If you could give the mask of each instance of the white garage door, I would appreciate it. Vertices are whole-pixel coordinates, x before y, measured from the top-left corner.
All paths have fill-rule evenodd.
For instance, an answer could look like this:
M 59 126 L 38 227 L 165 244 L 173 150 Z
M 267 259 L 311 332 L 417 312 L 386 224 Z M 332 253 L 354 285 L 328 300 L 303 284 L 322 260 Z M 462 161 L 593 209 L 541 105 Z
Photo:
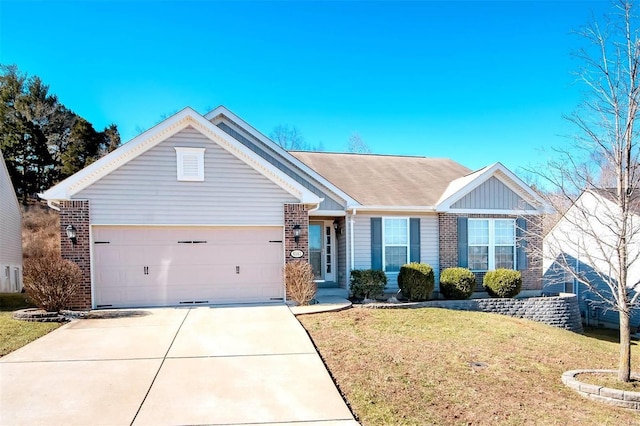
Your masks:
M 282 300 L 283 296 L 282 266 L 283 262 L 282 227 L 222 228 L 168 227 L 118 227 L 94 226 L 93 230 L 94 250 L 94 296 L 97 307 L 118 307 L 159 306 L 202 303 L 246 303 Z

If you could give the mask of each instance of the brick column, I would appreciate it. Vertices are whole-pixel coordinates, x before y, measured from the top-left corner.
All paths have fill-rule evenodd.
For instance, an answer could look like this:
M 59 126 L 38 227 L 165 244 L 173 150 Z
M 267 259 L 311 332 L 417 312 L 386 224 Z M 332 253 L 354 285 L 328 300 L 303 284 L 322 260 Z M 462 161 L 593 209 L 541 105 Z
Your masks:
M 82 271 L 83 278 L 78 291 L 71 301 L 69 308 L 79 310 L 91 309 L 91 290 L 90 235 L 89 200 L 73 200 L 71 201 L 62 201 L 60 209 L 60 220 L 61 256 L 65 259 L 70 260 L 77 264 Z M 76 228 L 76 243 L 75 245 L 66 237 L 66 227 L 70 224 Z
M 308 252 L 308 229 L 309 225 L 308 206 L 301 204 L 284 204 L 284 214 L 285 236 L 284 246 L 285 250 L 285 262 L 291 262 L 297 260 L 309 261 Z M 293 232 L 293 226 L 300 225 L 301 231 L 299 240 L 296 245 Z M 304 255 L 298 259 L 291 257 L 290 252 L 296 249 L 303 251 Z
M 439 261 L 440 271 L 452 267 L 458 267 L 457 228 L 457 218 L 459 215 L 447 213 L 438 213 L 439 227 Z

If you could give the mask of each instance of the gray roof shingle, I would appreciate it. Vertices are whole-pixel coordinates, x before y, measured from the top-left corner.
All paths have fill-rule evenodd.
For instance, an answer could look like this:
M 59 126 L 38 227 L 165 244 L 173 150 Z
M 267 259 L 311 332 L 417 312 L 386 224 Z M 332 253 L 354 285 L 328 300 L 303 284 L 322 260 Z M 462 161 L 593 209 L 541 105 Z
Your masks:
M 294 151 L 291 154 L 321 175 L 361 204 L 369 206 L 435 206 L 451 181 L 471 173 L 471 170 L 449 159 L 421 157 L 342 153 L 310 152 Z

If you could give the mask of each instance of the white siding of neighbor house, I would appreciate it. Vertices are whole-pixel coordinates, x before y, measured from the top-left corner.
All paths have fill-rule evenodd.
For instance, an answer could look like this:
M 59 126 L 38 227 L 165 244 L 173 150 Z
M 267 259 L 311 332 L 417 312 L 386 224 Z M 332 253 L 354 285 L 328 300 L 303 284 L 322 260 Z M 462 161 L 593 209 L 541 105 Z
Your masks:
M 622 222 L 617 206 L 601 196 L 585 191 L 544 238 L 543 243 L 543 292 L 552 293 L 564 291 L 564 281 L 574 282 L 574 291 L 578 296 L 579 305 L 587 324 L 607 327 L 618 328 L 619 315 L 601 300 L 598 295 L 583 284 L 573 280 L 573 275 L 564 268 L 562 259 L 568 259 L 569 267 L 580 274 L 586 276 L 591 285 L 608 299 L 612 300 L 610 287 L 606 283 L 616 283 L 618 259 L 615 249 Z M 637 259 L 640 251 L 640 217 L 633 215 L 627 223 L 631 237 L 629 244 L 629 259 Z M 640 261 L 629 261 L 627 274 L 628 290 L 633 296 L 634 291 L 631 287 L 640 279 Z M 634 308 L 631 313 L 631 326 L 635 328 L 640 326 L 640 310 Z M 584 211 L 589 212 L 588 216 L 583 215 Z
M 452 209 L 490 209 L 513 210 L 534 210 L 534 207 L 527 203 L 517 194 L 495 177 L 492 177 L 473 190 L 451 206 Z
M 401 217 L 420 218 L 420 232 L 421 236 L 420 253 L 420 262 L 427 263 L 433 268 L 437 284 L 439 275 L 439 241 L 438 218 L 437 214 L 413 214 L 399 213 L 395 214 L 383 213 L 369 213 L 365 214 L 358 214 L 355 216 L 354 233 L 354 269 L 371 269 L 371 217 Z M 397 273 L 390 273 L 386 275 L 388 280 L 386 291 L 394 291 L 398 289 L 397 278 Z
M 0 292 L 17 292 L 21 290 L 22 286 L 22 252 L 21 229 L 21 211 L 4 159 L 0 156 Z
M 193 225 L 283 225 L 283 204 L 299 202 L 296 198 L 193 128 L 188 127 L 152 148 L 78 193 L 73 198 L 90 200 L 91 224 L 134 224 L 155 225 L 170 224 Z M 177 181 L 176 151 L 173 147 L 206 148 L 204 160 L 204 182 Z
M 335 199 L 338 197 L 328 195 L 329 191 L 325 189 L 320 189 L 320 185 L 312 183 L 309 177 L 305 175 L 290 164 L 285 162 L 280 155 L 272 151 L 253 136 L 230 121 L 224 121 L 217 124 L 218 127 L 243 144 L 267 161 L 289 176 L 309 190 L 323 199 L 318 210 L 325 211 L 344 210 L 344 205 Z

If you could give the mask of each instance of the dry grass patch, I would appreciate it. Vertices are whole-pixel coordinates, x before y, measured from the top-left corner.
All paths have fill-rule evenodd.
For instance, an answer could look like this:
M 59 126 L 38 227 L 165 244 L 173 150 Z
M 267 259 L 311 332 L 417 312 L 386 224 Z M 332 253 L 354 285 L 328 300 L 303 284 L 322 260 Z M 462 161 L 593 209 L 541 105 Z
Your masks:
M 23 222 L 22 233 L 23 259 L 43 257 L 53 255 L 60 256 L 60 225 L 58 212 L 45 206 L 35 204 L 29 206 L 29 208 L 23 211 L 22 218 Z
M 560 376 L 566 370 L 581 368 L 611 369 L 617 366 L 618 345 L 614 342 L 580 335 L 529 321 L 491 314 L 425 308 L 410 310 L 384 310 L 352 309 L 344 312 L 300 316 L 300 320 L 312 337 L 344 396 L 363 425 L 470 424 L 479 425 L 564 424 L 624 425 L 639 424 L 640 417 L 633 412 L 588 401 L 563 385 Z M 640 354 L 635 344 L 632 350 L 632 366 L 639 366 Z

